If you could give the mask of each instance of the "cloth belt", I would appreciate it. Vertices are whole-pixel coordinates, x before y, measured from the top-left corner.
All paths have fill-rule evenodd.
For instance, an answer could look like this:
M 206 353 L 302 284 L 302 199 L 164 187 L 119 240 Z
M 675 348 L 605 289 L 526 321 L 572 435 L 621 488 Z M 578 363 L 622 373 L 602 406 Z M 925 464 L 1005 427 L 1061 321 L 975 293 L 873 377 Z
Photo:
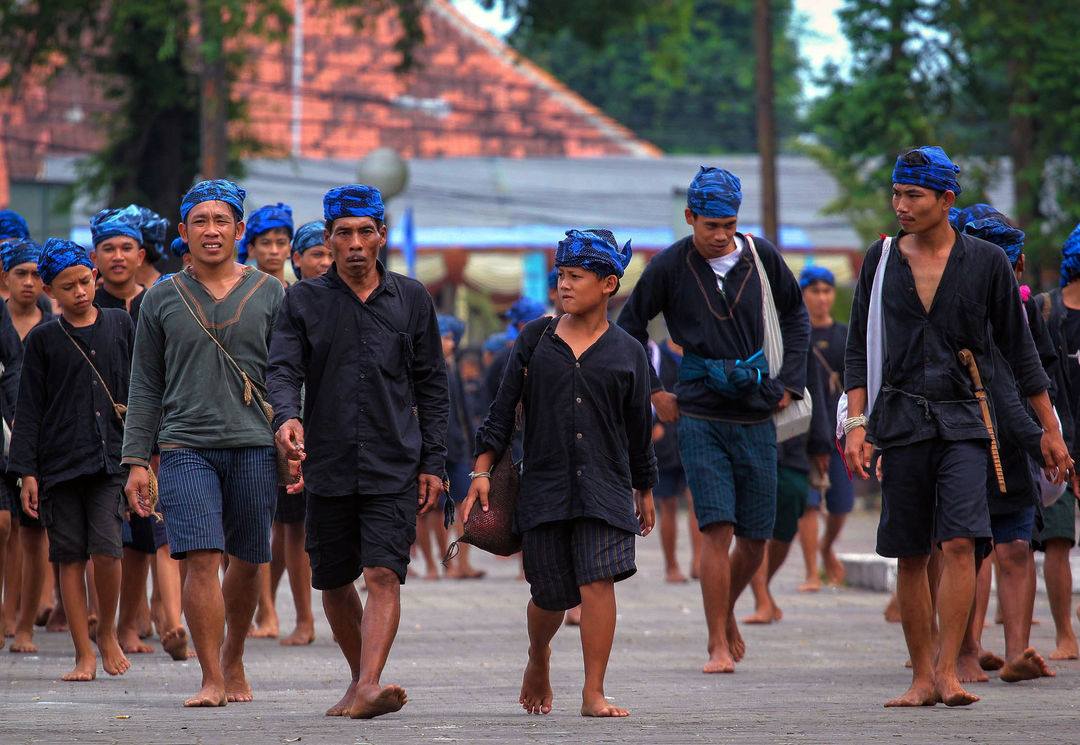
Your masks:
M 680 382 L 689 382 L 704 379 L 706 387 L 730 398 L 737 398 L 747 392 L 757 389 L 763 378 L 768 376 L 768 363 L 762 349 L 746 360 L 714 360 L 704 358 L 690 352 L 685 352 L 680 366 L 679 377 Z

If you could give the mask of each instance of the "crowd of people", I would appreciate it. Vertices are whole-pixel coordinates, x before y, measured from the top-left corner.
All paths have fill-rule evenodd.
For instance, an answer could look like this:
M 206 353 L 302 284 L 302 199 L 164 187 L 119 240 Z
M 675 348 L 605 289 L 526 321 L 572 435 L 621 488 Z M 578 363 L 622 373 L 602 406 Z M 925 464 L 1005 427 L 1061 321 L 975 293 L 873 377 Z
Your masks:
M 897 604 L 913 672 L 912 687 L 888 705 L 970 704 L 978 699 L 962 687 L 995 668 L 1006 682 L 1053 675 L 1028 642 L 1034 598 L 1033 548 L 1046 551 L 1046 579 L 1059 645 L 1050 658 L 1076 658 L 1067 554 L 1075 542 L 1072 458 L 1080 370 L 1070 364 L 1080 340 L 1080 228 L 1065 242 L 1061 289 L 1035 297 L 1022 286 L 1024 233 L 989 204 L 957 209 L 959 170 L 940 148 L 923 146 L 897 159 L 891 194 L 901 230 L 871 245 L 856 283 L 850 328 L 834 319 L 835 277 L 812 263 L 796 277 L 772 242 L 737 231 L 742 184 L 724 168 L 702 167 L 686 191 L 688 235 L 651 259 L 614 320 L 610 309 L 633 251 L 606 229 L 570 230 L 556 242 L 548 305 L 523 297 L 506 312 L 507 330 L 477 343 L 461 319 L 441 313 L 421 282 L 385 269 L 385 211 L 379 190 L 354 183 L 326 192 L 322 218 L 295 228 L 290 205 L 267 205 L 245 216 L 245 191 L 226 179 L 199 182 L 182 198 L 176 238 L 168 243 L 169 220 L 136 205 L 101 210 L 91 221 L 92 248 L 54 237 L 38 245 L 17 213 L 0 211 L 0 355 L 6 474 L 0 482 L 0 623 L 14 653 L 33 653 L 35 626 L 70 631 L 76 654 L 69 682 L 125 672 L 155 631 L 172 659 L 199 658 L 201 687 L 185 706 L 217 706 L 254 700 L 242 659 L 248 637 L 279 637 L 286 646 L 315 641 L 311 588 L 320 590 L 327 620 L 351 672 L 350 686 L 326 714 L 368 718 L 399 710 L 408 700 L 403 688 L 380 682 L 400 622 L 400 586 L 414 573 L 428 580 L 482 578 L 465 542 L 444 562 L 449 542 L 476 510 L 488 511 L 493 468 L 521 468 L 514 528 L 522 537 L 521 571 L 532 592 L 525 617 L 530 646 L 519 702 L 531 714 L 551 711 L 550 641 L 564 623 L 579 625 L 584 661 L 583 716 L 626 716 L 604 696 L 604 677 L 616 628 L 615 583 L 636 573 L 635 538 L 659 526 L 667 582 L 700 581 L 708 635 L 704 673 L 732 673 L 746 652 L 734 605 L 748 585 L 756 607 L 743 623 L 773 623 L 784 615 L 769 586 L 798 536 L 806 566 L 805 593 L 845 581 L 835 546 L 854 503 L 853 479 L 877 472 L 883 490 L 877 552 L 898 559 Z M 997 567 L 1006 656 L 984 651 L 981 638 L 989 591 L 989 556 Z M 279 583 L 288 574 L 296 626 L 283 635 L 274 606 Z M 687 504 L 690 559 L 680 567 L 676 538 L 681 504 Z M 184 269 L 162 276 L 153 266 L 169 250 Z M 661 314 L 667 333 L 650 339 L 650 324 Z

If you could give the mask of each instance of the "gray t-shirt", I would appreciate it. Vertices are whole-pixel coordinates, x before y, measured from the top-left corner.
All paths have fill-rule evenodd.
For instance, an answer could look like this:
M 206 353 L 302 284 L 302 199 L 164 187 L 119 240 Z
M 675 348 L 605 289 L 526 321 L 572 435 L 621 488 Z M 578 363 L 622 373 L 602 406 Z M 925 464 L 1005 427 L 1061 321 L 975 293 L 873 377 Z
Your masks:
M 123 463 L 147 464 L 155 438 L 162 448 L 229 448 L 273 445 L 273 433 L 256 397 L 246 405 L 243 380 L 237 370 L 194 319 L 185 302 L 245 372 L 260 394 L 265 394 L 265 374 L 270 334 L 284 291 L 279 281 L 249 266 L 227 296 L 217 301 L 188 269 L 148 289 L 143 299 L 136 335 L 123 450 Z

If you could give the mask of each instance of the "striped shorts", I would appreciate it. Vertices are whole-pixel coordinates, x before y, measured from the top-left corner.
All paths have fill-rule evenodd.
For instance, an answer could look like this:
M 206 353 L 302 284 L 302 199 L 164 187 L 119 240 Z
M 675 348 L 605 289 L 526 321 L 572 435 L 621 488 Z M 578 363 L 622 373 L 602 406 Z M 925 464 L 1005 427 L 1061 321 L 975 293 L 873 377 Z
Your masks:
M 590 518 L 579 518 L 541 524 L 535 528 L 525 531 L 522 536 L 522 563 L 525 576 L 530 585 L 533 604 L 544 610 L 561 612 L 581 604 L 580 587 L 600 580 L 611 579 L 617 582 L 632 576 L 636 572 L 635 557 L 635 534 L 612 526 L 601 520 Z
M 159 504 L 166 523 L 171 555 L 178 559 L 184 558 L 189 550 L 219 550 L 248 563 L 266 563 L 271 559 L 270 532 L 277 498 L 277 480 L 274 447 L 266 446 L 219 449 L 162 449 L 159 477 Z

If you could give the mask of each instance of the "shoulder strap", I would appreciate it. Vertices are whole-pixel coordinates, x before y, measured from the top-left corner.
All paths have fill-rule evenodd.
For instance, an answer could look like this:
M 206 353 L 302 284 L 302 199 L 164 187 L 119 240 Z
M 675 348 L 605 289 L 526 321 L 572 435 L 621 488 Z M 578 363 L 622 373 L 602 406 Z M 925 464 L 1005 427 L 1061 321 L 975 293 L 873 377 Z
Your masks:
M 1041 292 L 1036 297 L 1036 303 L 1039 307 L 1045 324 L 1049 324 L 1052 308 L 1052 299 L 1049 292 Z
M 748 234 L 745 239 L 759 276 L 762 294 L 762 309 L 764 330 L 763 339 L 763 350 L 768 364 L 770 377 L 779 375 L 783 362 L 784 352 L 783 339 L 779 324 L 779 318 L 772 291 L 771 284 L 759 255 L 755 248 L 753 237 Z
M 125 424 L 124 415 L 128 408 L 122 404 L 118 404 L 113 397 L 104 379 L 96 367 L 82 348 L 63 325 L 61 316 L 57 316 L 57 323 L 71 342 L 83 357 L 100 382 L 102 387 L 109 399 L 115 413 L 123 427 Z

